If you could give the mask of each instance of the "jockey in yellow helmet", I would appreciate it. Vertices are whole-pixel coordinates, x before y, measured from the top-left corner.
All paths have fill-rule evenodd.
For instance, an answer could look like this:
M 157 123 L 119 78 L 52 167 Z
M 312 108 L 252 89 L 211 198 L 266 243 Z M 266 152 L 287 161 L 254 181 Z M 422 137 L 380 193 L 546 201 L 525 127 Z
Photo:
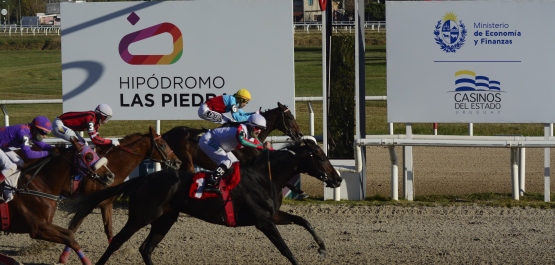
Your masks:
M 202 104 L 200 106 L 198 110 L 198 114 L 200 118 L 216 123 L 223 124 L 229 122 L 243 122 L 248 120 L 251 115 L 259 112 L 245 112 L 241 109 L 252 99 L 250 92 L 246 89 L 242 88 L 232 95 L 228 95 L 224 94 L 207 100 Z M 223 114 L 229 112 L 231 113 L 231 117 L 226 116 Z

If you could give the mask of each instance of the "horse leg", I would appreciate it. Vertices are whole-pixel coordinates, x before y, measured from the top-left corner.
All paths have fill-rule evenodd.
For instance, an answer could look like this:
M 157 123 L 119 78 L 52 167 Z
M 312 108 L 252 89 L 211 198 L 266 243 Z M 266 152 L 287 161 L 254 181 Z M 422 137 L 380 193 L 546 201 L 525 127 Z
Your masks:
M 173 212 L 170 212 L 163 215 L 151 223 L 151 230 L 148 236 L 140 247 L 139 250 L 146 265 L 152 265 L 151 255 L 153 251 L 162 240 L 176 221 L 177 221 L 179 214 L 178 210 Z
M 267 221 L 259 222 L 255 225 L 257 229 L 264 233 L 269 240 L 276 246 L 283 256 L 285 256 L 291 263 L 295 265 L 299 264 L 295 257 L 293 255 L 289 248 L 284 241 L 279 232 L 275 224 Z
M 299 216 L 294 215 L 284 212 L 280 210 L 272 217 L 272 221 L 277 225 L 282 225 L 295 224 L 304 227 L 313 237 L 319 247 L 318 252 L 322 257 L 326 257 L 327 251 L 324 243 L 321 237 L 317 235 L 311 224 L 305 219 Z
M 72 249 L 69 245 L 66 245 L 62 253 L 59 258 L 59 263 L 65 264 L 68 260 Z M 69 224 L 71 225 L 67 229 L 73 232 L 77 231 L 78 227 L 81 225 L 84 220 L 85 219 L 82 219 L 74 225 Z
M 137 197 L 137 201 L 132 200 L 130 203 L 127 223 L 113 239 L 104 253 L 101 258 L 97 261 L 97 265 L 106 263 L 112 254 L 116 251 L 138 231 L 164 214 L 161 209 L 155 208 L 162 204 L 151 200 L 151 205 L 145 204 L 140 199 L 148 200 L 153 198 L 148 192 Z
M 84 254 L 81 250 L 80 245 L 75 241 L 73 232 L 67 229 L 58 226 L 53 224 L 41 223 L 43 224 L 39 224 L 37 231 L 30 232 L 30 237 L 34 239 L 39 239 L 60 244 L 64 244 L 72 249 L 76 252 L 80 259 L 83 264 L 88 265 L 92 264 L 88 258 Z M 64 261 L 60 260 L 60 263 L 64 263 L 68 261 L 66 260 Z
M 108 240 L 108 243 L 111 243 L 113 236 L 113 225 L 112 221 L 113 207 L 113 203 L 111 202 L 109 203 L 103 204 L 99 206 L 101 210 L 101 213 L 104 225 L 104 230 Z
M 104 224 L 104 229 L 108 239 L 108 243 L 110 243 L 113 237 L 112 222 L 112 203 L 108 203 L 110 204 L 105 204 L 100 206 L 103 220 Z M 71 250 L 71 247 L 66 245 L 59 259 L 60 263 L 64 263 L 68 261 Z M 80 226 L 84 220 L 83 218 L 74 224 L 70 224 L 68 228 L 70 231 L 75 232 Z

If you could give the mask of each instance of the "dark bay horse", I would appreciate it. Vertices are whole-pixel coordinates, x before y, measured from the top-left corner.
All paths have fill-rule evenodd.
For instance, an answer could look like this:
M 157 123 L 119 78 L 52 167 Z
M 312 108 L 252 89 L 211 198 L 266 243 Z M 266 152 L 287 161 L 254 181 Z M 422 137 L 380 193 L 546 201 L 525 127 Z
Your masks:
M 325 257 L 326 251 L 324 242 L 317 234 L 309 222 L 303 218 L 279 210 L 283 199 L 281 190 L 294 174 L 306 173 L 323 181 L 329 187 L 340 187 L 342 180 L 320 147 L 311 141 L 306 140 L 276 151 L 265 151 L 261 155 L 240 164 L 240 181 L 236 187 L 230 191 L 235 219 L 237 226 L 254 226 L 264 233 L 267 237 L 292 264 L 299 264 L 277 230 L 276 225 L 296 224 L 305 228 L 313 237 L 319 247 L 318 252 Z M 80 197 L 71 202 L 70 212 L 76 212 L 71 223 L 89 214 L 99 202 L 116 195 L 123 194 L 129 198 L 129 215 L 127 223 L 115 237 L 97 264 L 105 264 L 114 251 L 118 250 L 135 232 L 151 223 L 150 233 L 139 249 L 145 264 L 152 264 L 151 253 L 164 237 L 176 221 L 180 212 L 187 214 L 213 224 L 226 225 L 223 217 L 225 204 L 221 197 L 209 198 L 200 200 L 191 198 L 189 194 L 192 185 L 194 173 L 184 171 L 164 170 L 140 177 L 95 193 Z
M 218 166 L 208 156 L 201 151 L 198 145 L 198 135 L 206 130 L 204 129 L 197 129 L 184 126 L 179 126 L 173 128 L 162 135 L 162 136 L 183 163 L 180 168 L 180 170 L 195 172 L 194 166 L 196 165 L 207 170 L 213 170 Z M 270 133 L 276 129 L 280 131 L 297 141 L 301 139 L 303 135 L 301 132 L 294 116 L 288 108 L 288 107 L 278 102 L 278 107 L 260 113 L 266 119 L 267 127 L 260 132 L 259 139 L 262 143 Z M 243 161 L 260 154 L 260 151 L 251 148 L 234 149 L 233 153 L 239 161 Z M 299 194 L 304 198 L 309 196 L 291 183 L 286 186 L 291 190 Z M 229 126 L 229 123 L 222 126 Z
M 209 170 L 213 170 L 218 166 L 212 160 L 199 149 L 198 144 L 198 135 L 207 129 L 197 129 L 184 126 L 179 126 L 174 128 L 161 135 L 182 162 L 180 170 L 195 172 L 194 166 L 197 165 L 202 168 Z M 278 107 L 260 113 L 266 120 L 266 129 L 263 129 L 259 135 L 259 139 L 262 143 L 273 130 L 277 129 L 290 137 L 294 140 L 300 140 L 303 136 L 295 119 L 288 107 L 278 102 Z M 259 154 L 258 151 L 245 148 L 233 152 L 240 161 Z M 227 123 L 222 126 L 229 126 Z
M 116 147 L 109 146 L 107 147 L 97 147 L 97 152 L 99 155 L 107 158 L 112 172 L 115 176 L 113 185 L 117 185 L 123 182 L 129 175 L 143 160 L 148 159 L 156 162 L 160 162 L 163 166 L 178 169 L 181 163 L 169 146 L 155 131 L 151 126 L 147 134 L 141 134 L 137 133 L 128 135 L 119 140 L 120 145 Z M 118 197 L 113 197 L 102 202 L 99 206 L 100 207 L 105 231 L 109 243 L 113 237 L 113 225 L 112 221 L 113 201 Z M 106 187 L 99 185 L 97 182 L 86 179 L 80 183 L 78 190 L 78 194 L 87 194 Z M 69 246 L 67 245 L 59 260 L 63 263 L 67 261 L 69 256 L 70 250 Z M 68 229 L 74 232 L 78 229 L 83 219 L 71 223 Z
M 98 182 L 100 186 L 109 185 L 113 180 L 113 173 L 109 171 L 107 167 L 102 166 L 94 171 L 88 167 L 80 166 L 75 162 L 80 151 L 84 148 L 73 138 L 71 147 L 56 147 L 60 155 L 56 157 L 49 157 L 27 163 L 19 179 L 15 197 L 8 205 L 10 224 L 8 228 L 2 231 L 10 233 L 27 233 L 33 238 L 67 245 L 79 255 L 82 264 L 90 264 L 89 260 L 83 254 L 80 246 L 74 238 L 73 232 L 52 223 L 57 207 L 57 203 L 60 196 L 70 196 L 72 190 L 73 176 L 78 173 L 94 182 Z M 95 154 L 91 150 L 83 159 L 88 162 L 94 163 L 91 153 Z M 99 156 L 95 156 L 97 161 Z

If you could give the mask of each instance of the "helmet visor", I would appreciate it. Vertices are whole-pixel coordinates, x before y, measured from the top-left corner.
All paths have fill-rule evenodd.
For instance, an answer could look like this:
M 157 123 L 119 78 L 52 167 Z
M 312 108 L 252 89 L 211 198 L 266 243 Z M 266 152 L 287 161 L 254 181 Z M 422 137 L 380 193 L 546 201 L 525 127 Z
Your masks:
M 39 128 L 37 128 L 38 135 L 39 133 L 40 135 L 45 136 L 49 134 L 49 131 L 46 131 Z
M 113 117 L 110 115 L 106 115 L 108 116 L 103 116 L 102 121 L 103 124 L 109 123 L 107 122 Z

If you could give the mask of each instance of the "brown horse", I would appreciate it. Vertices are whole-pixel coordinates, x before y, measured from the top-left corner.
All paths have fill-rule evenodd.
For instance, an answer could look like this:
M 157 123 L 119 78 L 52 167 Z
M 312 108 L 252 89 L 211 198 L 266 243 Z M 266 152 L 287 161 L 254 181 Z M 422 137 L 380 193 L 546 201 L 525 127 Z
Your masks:
M 94 182 L 99 182 L 99 185 L 105 186 L 112 182 L 114 176 L 104 165 L 94 171 L 88 167 L 80 166 L 75 162 L 80 153 L 85 146 L 80 146 L 74 137 L 72 141 L 73 146 L 68 148 L 58 147 L 59 157 L 49 157 L 37 160 L 25 167 L 18 182 L 17 194 L 12 201 L 8 203 L 10 226 L 3 232 L 14 233 L 29 233 L 30 238 L 68 245 L 78 254 L 82 264 L 91 264 L 81 251 L 81 247 L 74 238 L 74 232 L 51 223 L 57 208 L 58 197 L 63 196 L 69 196 L 72 191 L 73 176 L 78 172 L 86 178 L 94 177 Z M 88 162 L 95 162 L 91 158 L 92 149 L 83 159 Z M 94 155 L 97 161 L 99 156 Z
M 109 161 L 111 170 L 115 175 L 113 186 L 123 182 L 127 177 L 143 160 L 148 159 L 156 162 L 160 162 L 164 167 L 178 169 L 181 163 L 180 161 L 170 148 L 168 144 L 155 131 L 151 126 L 148 134 L 141 134 L 137 133 L 128 135 L 119 140 L 120 145 L 116 147 L 97 147 L 97 153 L 101 156 L 106 157 Z M 113 237 L 113 229 L 112 218 L 113 202 L 117 197 L 113 197 L 103 202 L 99 205 L 103 219 L 104 229 L 109 243 Z M 85 179 L 79 186 L 78 193 L 85 194 L 105 188 L 96 182 Z M 67 245 L 60 258 L 61 263 L 67 262 L 71 249 Z M 83 219 L 69 225 L 69 230 L 76 232 Z
M 182 162 L 180 170 L 195 172 L 195 165 L 208 170 L 213 170 L 218 166 L 210 158 L 199 149 L 198 142 L 198 136 L 207 129 L 197 129 L 184 126 L 179 126 L 173 128 L 162 135 L 171 148 Z M 278 102 L 278 107 L 260 113 L 266 120 L 266 129 L 263 129 L 259 135 L 259 139 L 262 143 L 273 130 L 277 129 L 291 137 L 294 140 L 301 140 L 302 134 L 294 116 L 288 108 L 288 107 Z M 252 150 L 248 148 L 236 150 L 233 152 L 240 161 L 247 159 L 260 153 L 256 150 Z

